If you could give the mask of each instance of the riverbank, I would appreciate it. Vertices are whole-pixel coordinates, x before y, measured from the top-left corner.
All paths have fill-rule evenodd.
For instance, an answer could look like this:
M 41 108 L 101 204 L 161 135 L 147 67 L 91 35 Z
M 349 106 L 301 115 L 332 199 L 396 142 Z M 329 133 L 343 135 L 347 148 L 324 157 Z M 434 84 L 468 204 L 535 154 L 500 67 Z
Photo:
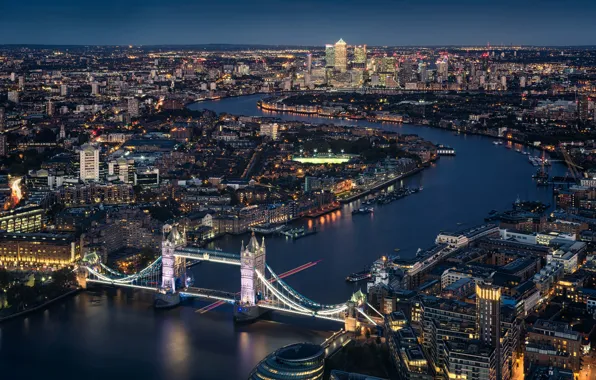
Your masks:
M 550 146 L 535 145 L 533 141 L 520 140 L 514 137 L 502 136 L 496 134 L 479 131 L 462 130 L 456 127 L 449 128 L 440 126 L 428 119 L 412 119 L 407 115 L 403 115 L 392 113 L 384 113 L 379 115 L 367 116 L 360 113 L 354 114 L 345 112 L 339 113 L 326 110 L 324 108 L 333 109 L 333 106 L 325 107 L 320 105 L 298 106 L 288 106 L 278 101 L 272 102 L 266 102 L 265 99 L 261 99 L 256 102 L 256 107 L 263 111 L 270 112 L 276 112 L 286 114 L 293 114 L 305 117 L 320 117 L 334 119 L 356 121 L 360 120 L 374 123 L 403 125 L 404 124 L 419 124 L 430 127 L 444 130 L 466 135 L 477 135 L 522 145 L 533 148 L 550 152 L 554 151 Z
M 77 293 L 82 289 L 77 288 L 69 291 L 61 295 L 46 301 L 39 305 L 29 309 L 14 313 L 10 315 L 6 316 L 0 318 L 0 323 L 16 318 L 24 316 L 35 312 L 45 308 L 52 304 L 69 296 L 73 295 Z
M 349 203 L 363 197 L 375 191 L 391 185 L 400 180 L 421 172 L 425 167 L 419 167 L 408 172 L 402 174 L 396 177 L 383 182 L 367 190 L 358 193 L 351 196 L 347 198 L 340 199 L 339 202 L 343 204 Z

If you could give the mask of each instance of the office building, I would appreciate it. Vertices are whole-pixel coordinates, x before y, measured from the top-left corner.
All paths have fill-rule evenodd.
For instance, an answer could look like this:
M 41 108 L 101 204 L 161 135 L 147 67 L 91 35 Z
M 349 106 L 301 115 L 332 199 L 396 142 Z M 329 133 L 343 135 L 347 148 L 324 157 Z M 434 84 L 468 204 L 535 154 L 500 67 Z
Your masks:
M 448 78 L 448 61 L 446 57 L 440 59 L 436 62 L 437 70 L 437 81 L 439 82 L 446 81 Z
M 312 54 L 310 53 L 307 54 L 306 71 L 309 75 L 312 74 Z
M 56 269 L 74 263 L 80 256 L 80 240 L 71 234 L 43 233 L 13 233 L 0 233 L 0 267 L 11 269 L 19 268 L 28 269 L 42 269 L 52 268 Z
M 23 76 L 19 76 L 18 79 L 18 86 L 20 91 L 24 90 L 25 86 L 25 77 Z
M 326 67 L 329 68 L 333 68 L 335 65 L 335 49 L 334 45 L 328 44 L 327 44 L 325 48 L 325 59 Z
M 365 68 L 366 66 L 367 54 L 366 45 L 359 45 L 355 47 L 354 48 L 354 61 L 355 67 L 360 68 Z
M 121 157 L 115 160 L 108 162 L 108 177 L 117 177 L 121 182 L 126 183 L 134 183 L 134 160 Z
M 274 352 L 261 361 L 249 375 L 249 379 L 254 380 L 270 379 L 275 380 L 279 379 L 314 380 L 323 379 L 325 356 L 325 351 L 320 345 L 309 343 L 298 343 L 286 346 Z
M 94 81 L 91 85 L 91 94 L 94 96 L 96 96 L 100 94 L 99 85 L 99 83 L 95 82 Z
M 338 71 L 343 72 L 347 70 L 347 44 L 341 39 L 334 45 L 335 55 L 335 61 L 334 68 Z
M 62 84 L 60 87 L 60 95 L 63 96 L 67 96 L 68 94 L 68 86 L 66 84 Z
M 158 187 L 160 180 L 159 173 L 159 169 L 154 167 L 138 167 L 134 175 L 134 183 L 136 186 L 147 187 Z
M 100 177 L 99 152 L 99 148 L 94 146 L 90 144 L 86 144 L 81 147 L 79 154 L 79 178 L 83 181 L 99 181 Z

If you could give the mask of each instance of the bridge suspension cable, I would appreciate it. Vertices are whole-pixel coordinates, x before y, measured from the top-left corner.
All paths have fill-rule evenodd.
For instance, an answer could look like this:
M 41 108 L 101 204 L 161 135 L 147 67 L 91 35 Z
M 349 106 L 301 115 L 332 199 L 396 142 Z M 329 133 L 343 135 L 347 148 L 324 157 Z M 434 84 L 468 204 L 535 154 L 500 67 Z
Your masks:
M 304 307 L 297 303 L 291 300 L 284 295 L 277 289 L 265 278 L 263 274 L 256 270 L 255 271 L 260 281 L 264 284 L 266 288 L 279 298 L 280 301 L 290 308 L 306 313 L 310 313 L 314 314 L 314 311 Z

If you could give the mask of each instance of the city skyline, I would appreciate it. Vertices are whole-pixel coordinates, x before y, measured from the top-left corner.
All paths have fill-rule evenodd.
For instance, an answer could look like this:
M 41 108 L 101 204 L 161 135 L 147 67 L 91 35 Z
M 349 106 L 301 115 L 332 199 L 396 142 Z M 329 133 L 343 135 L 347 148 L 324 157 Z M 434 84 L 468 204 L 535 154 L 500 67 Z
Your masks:
M 327 1 L 322 4 L 310 0 L 292 4 L 279 4 L 270 0 L 248 3 L 234 1 L 223 4 L 205 4 L 179 0 L 166 4 L 155 1 L 146 1 L 142 5 L 134 1 L 105 1 L 100 8 L 70 0 L 60 0 L 49 2 L 35 0 L 26 4 L 14 2 L 6 5 L 0 20 L 0 44 L 15 44 L 130 45 L 208 44 L 212 43 L 313 46 L 322 46 L 327 41 L 334 41 L 341 37 L 350 43 L 383 46 L 498 45 L 575 46 L 596 44 L 593 37 L 596 27 L 590 23 L 596 13 L 596 4 L 581 0 L 566 3 L 529 1 L 520 3 L 507 0 L 496 4 L 480 4 L 465 0 L 446 3 L 433 0 L 420 2 L 402 1 L 397 2 L 383 1 L 365 9 L 356 1 Z M 389 26 L 380 32 L 378 27 L 381 23 Z

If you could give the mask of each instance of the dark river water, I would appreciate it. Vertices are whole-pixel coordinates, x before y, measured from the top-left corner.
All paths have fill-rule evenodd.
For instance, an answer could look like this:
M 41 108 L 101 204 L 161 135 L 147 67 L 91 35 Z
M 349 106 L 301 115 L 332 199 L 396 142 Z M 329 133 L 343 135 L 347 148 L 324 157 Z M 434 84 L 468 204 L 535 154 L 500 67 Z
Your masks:
M 284 345 L 300 341 L 320 342 L 333 331 L 343 326 L 331 322 L 317 322 L 307 318 L 272 315 L 271 319 L 240 327 L 232 323 L 231 308 L 227 305 L 202 315 L 196 311 L 207 303 L 195 301 L 169 311 L 153 311 L 151 295 L 138 291 L 109 289 L 94 294 L 84 293 L 52 305 L 48 310 L 0 324 L 0 372 L 8 378 L 169 379 L 245 379 L 252 368 L 268 353 Z M 456 135 L 452 132 L 423 126 L 382 124 L 359 121 L 334 120 L 285 114 L 264 113 L 255 106 L 259 96 L 249 96 L 195 104 L 190 107 L 244 115 L 276 116 L 283 119 L 385 128 L 396 132 L 417 134 L 428 140 L 453 147 L 458 154 L 454 157 L 443 157 L 432 167 L 403 181 L 404 185 L 425 187 L 423 191 L 387 205 L 375 207 L 374 214 L 352 216 L 351 210 L 360 204 L 355 202 L 334 213 L 304 223 L 316 225 L 319 233 L 294 241 L 275 236 L 266 240 L 267 262 L 278 274 L 308 262 L 322 260 L 316 266 L 287 278 L 287 283 L 306 296 L 317 301 L 336 304 L 346 300 L 358 287 L 344 282 L 346 275 L 359 270 L 384 254 L 393 254 L 396 247 L 402 257 L 413 256 L 417 249 L 430 246 L 440 230 L 455 230 L 480 224 L 489 211 L 509 209 L 514 199 L 539 200 L 552 205 L 552 188 L 537 188 L 531 177 L 536 169 L 530 165 L 526 156 L 504 146 L 495 146 L 490 138 L 468 135 Z M 239 269 L 234 267 L 205 263 L 194 267 L 195 286 L 235 291 L 240 287 Z M 249 235 L 224 237 L 212 244 L 224 251 L 239 252 L 242 239 L 247 242 Z M 559 175 L 566 173 L 563 165 L 555 163 L 550 174 Z

